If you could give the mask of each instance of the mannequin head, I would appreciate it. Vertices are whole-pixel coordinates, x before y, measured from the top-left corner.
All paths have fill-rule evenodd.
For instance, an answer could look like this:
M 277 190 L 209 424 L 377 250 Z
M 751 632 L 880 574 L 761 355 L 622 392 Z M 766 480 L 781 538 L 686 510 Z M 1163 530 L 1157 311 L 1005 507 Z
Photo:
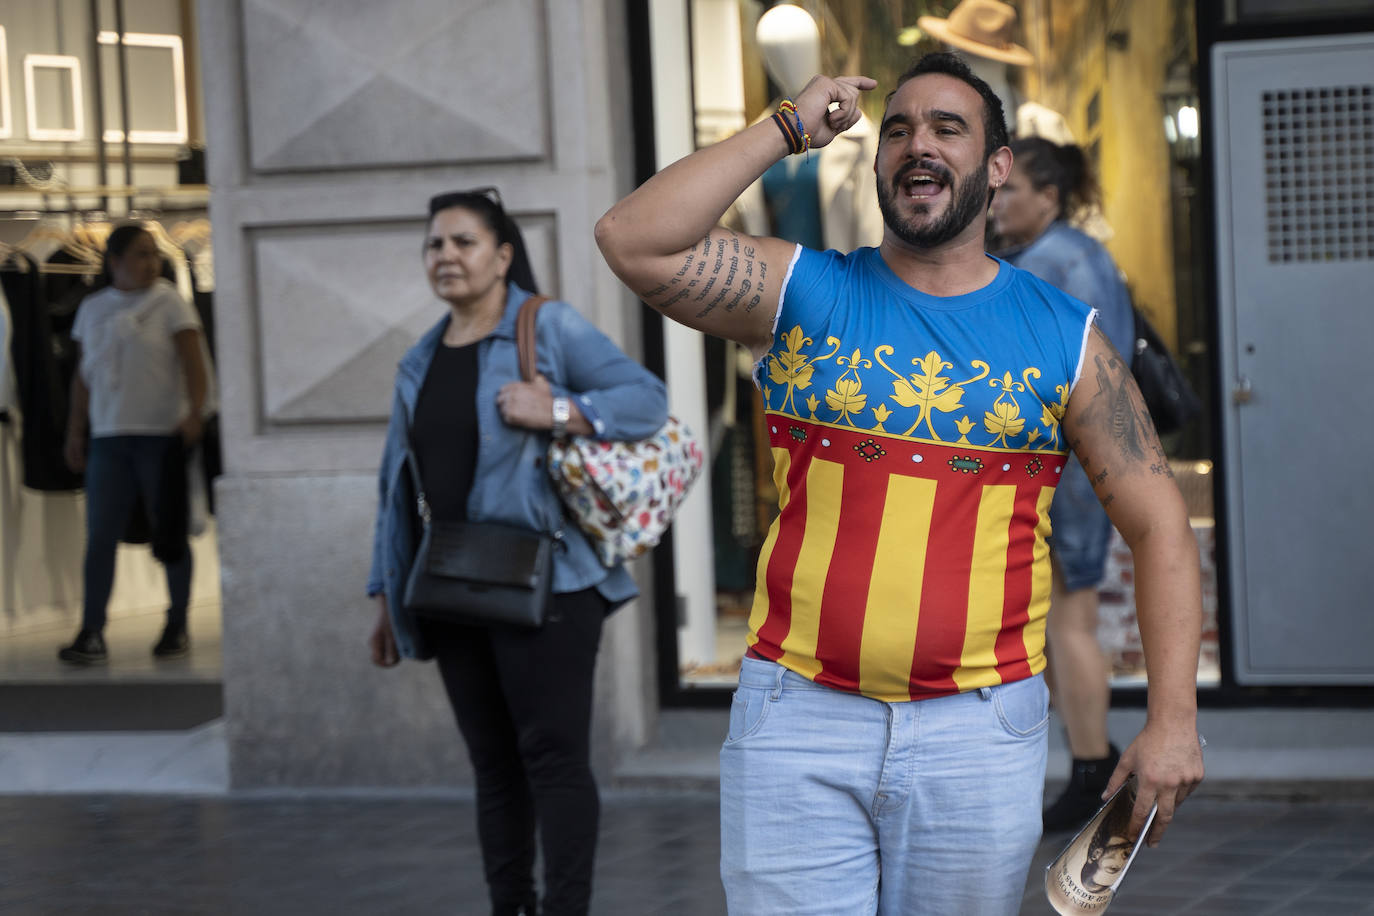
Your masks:
M 790 3 L 783 3 L 770 9 L 761 16 L 756 27 L 757 44 L 770 77 L 789 96 L 797 95 L 808 81 L 821 70 L 820 34 L 814 19 L 803 9 Z
M 1015 123 L 1017 107 L 1011 87 L 1009 76 L 1010 65 L 965 51 L 960 55 L 976 75 L 986 83 L 1000 99 L 1007 119 Z
M 961 0 L 945 19 L 922 15 L 917 21 L 919 27 L 954 50 L 961 52 L 960 56 L 980 79 L 990 86 L 1001 101 L 1007 117 L 1015 123 L 1016 106 L 1009 76 L 1011 66 L 1029 66 L 1034 60 L 1029 51 L 1011 41 L 1017 18 L 1016 8 L 999 0 Z

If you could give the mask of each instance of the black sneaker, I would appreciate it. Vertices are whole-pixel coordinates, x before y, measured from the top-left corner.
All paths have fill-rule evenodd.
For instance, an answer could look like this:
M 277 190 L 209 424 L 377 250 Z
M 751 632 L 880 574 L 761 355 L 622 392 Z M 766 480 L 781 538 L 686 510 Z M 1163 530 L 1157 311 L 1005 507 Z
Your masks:
M 153 646 L 152 651 L 153 657 L 161 659 L 170 659 L 183 657 L 189 654 L 190 648 L 188 633 L 184 627 L 176 628 L 169 624 L 165 628 L 158 642 Z
M 1043 813 L 1043 828 L 1045 832 L 1051 832 L 1081 828 L 1104 803 L 1101 796 L 1120 758 L 1119 750 L 1113 745 L 1109 745 L 1109 755 L 1104 758 L 1087 760 L 1075 758 L 1069 783 L 1059 797 Z
M 65 662 L 82 665 L 90 665 L 103 663 L 107 661 L 107 650 L 101 632 L 83 629 L 78 634 L 71 645 L 60 648 L 58 655 L 59 659 Z

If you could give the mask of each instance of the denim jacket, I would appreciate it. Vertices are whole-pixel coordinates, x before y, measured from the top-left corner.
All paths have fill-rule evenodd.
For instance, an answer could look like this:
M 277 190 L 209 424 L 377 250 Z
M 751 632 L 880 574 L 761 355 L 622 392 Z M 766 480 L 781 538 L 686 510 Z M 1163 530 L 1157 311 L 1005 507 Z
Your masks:
M 503 316 L 497 327 L 478 343 L 478 382 L 475 396 L 479 434 L 475 474 L 467 505 L 469 520 L 499 522 L 562 535 L 562 546 L 555 549 L 553 590 L 559 594 L 595 586 L 614 608 L 639 593 L 624 566 L 604 567 L 574 520 L 563 516 L 562 504 L 544 467 L 550 433 L 505 425 L 496 406 L 496 394 L 503 385 L 520 379 L 516 342 L 516 315 L 530 294 L 511 283 Z M 555 394 L 574 398 L 598 438 L 634 440 L 654 434 L 667 420 L 665 383 L 630 358 L 569 304 L 550 300 L 539 310 L 536 329 L 537 371 L 548 379 Z M 407 431 L 426 375 L 449 321 L 447 314 L 404 355 L 397 369 L 394 400 L 379 472 L 380 503 L 375 526 L 372 564 L 367 595 L 385 594 L 399 653 L 408 658 L 429 658 L 431 654 L 401 602 L 416 546 L 413 542 L 415 498 L 405 461 Z
M 1103 332 L 1129 365 L 1134 351 L 1134 321 L 1130 295 L 1109 252 L 1093 238 L 1061 221 L 1055 221 L 1034 241 L 1023 247 L 998 253 L 1000 257 L 1038 277 L 1097 310 L 1097 320 Z

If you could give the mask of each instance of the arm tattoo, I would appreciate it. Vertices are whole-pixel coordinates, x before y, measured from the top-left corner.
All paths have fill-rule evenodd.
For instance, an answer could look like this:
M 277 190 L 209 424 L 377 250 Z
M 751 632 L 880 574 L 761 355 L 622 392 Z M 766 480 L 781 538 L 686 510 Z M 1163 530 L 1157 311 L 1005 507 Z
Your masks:
M 639 291 L 640 299 L 653 307 L 663 310 L 685 297 L 689 289 L 695 287 L 706 266 L 706 258 L 712 248 L 712 240 L 709 234 L 701 241 L 700 252 L 695 248 L 688 250 L 679 269 L 667 282 L 649 290 Z M 693 278 L 687 280 L 690 272 Z M 697 267 L 693 273 L 693 264 Z M 677 291 L 678 286 L 684 288 Z
M 1121 447 L 1121 455 L 1145 460 L 1145 429 L 1139 409 L 1131 399 L 1131 390 L 1123 371 L 1124 367 L 1119 357 L 1104 358 L 1098 355 L 1098 388 L 1107 398 L 1107 422 L 1112 430 L 1112 436 Z
M 1149 472 L 1157 476 L 1174 477 L 1142 400 L 1133 390 L 1134 386 L 1128 367 L 1113 349 L 1108 355 L 1096 355 L 1094 359 L 1096 366 L 1095 374 L 1098 390 L 1082 413 L 1082 422 L 1104 428 L 1129 466 L 1133 464 L 1148 465 Z M 1095 489 L 1107 479 L 1108 471 L 1104 466 L 1098 474 L 1090 475 Z M 1110 504 L 1111 497 L 1103 497 L 1104 505 Z M 1077 452 L 1078 440 L 1070 444 Z
M 742 244 L 737 236 L 714 236 L 707 234 L 698 245 L 687 251 L 677 272 L 664 283 L 640 294 L 642 300 L 664 312 L 678 302 L 689 299 L 698 309 L 695 314 L 696 319 L 704 318 L 724 302 L 726 312 L 732 312 L 743 303 L 746 313 L 761 303 L 765 293 L 766 265 L 758 259 L 758 252 L 754 246 Z
M 1143 461 L 1146 457 L 1145 449 L 1148 436 L 1148 417 L 1141 417 L 1141 407 L 1132 400 L 1129 381 L 1124 371 L 1124 365 L 1118 356 L 1104 357 L 1098 354 L 1095 358 L 1097 382 L 1099 389 L 1084 417 L 1085 421 L 1104 423 L 1125 458 Z

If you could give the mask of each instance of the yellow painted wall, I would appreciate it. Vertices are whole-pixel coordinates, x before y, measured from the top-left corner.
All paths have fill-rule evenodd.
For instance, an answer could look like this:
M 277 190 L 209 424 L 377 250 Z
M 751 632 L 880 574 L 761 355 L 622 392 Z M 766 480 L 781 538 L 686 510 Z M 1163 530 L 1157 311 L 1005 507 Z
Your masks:
M 1163 105 L 1160 98 L 1169 56 L 1169 4 L 1146 0 L 1028 0 L 1021 5 L 1027 43 L 1038 61 L 1024 73 L 1025 97 L 1063 113 L 1077 141 L 1085 148 L 1099 143 L 1099 179 L 1103 188 L 1104 216 L 1114 234 L 1106 244 L 1130 284 L 1137 303 L 1146 310 L 1166 341 L 1175 344 L 1176 310 L 1171 233 L 1169 149 L 1163 133 Z M 1095 93 L 1099 96 L 1097 124 L 1089 128 L 1088 107 Z

